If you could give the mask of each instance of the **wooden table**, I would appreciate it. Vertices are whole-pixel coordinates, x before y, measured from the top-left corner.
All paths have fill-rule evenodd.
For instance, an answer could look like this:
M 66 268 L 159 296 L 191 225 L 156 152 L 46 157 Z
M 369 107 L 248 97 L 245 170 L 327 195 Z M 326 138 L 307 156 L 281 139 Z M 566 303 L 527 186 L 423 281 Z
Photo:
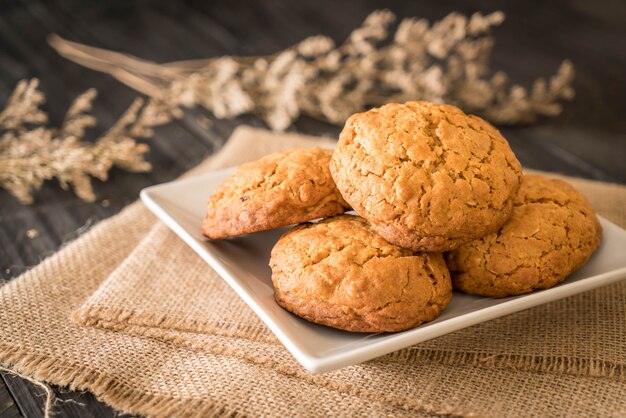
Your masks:
M 73 97 L 91 86 L 97 88 L 100 94 L 94 110 L 102 128 L 110 125 L 137 94 L 106 75 L 80 67 L 59 57 L 45 42 L 50 32 L 81 43 L 122 51 L 159 62 L 224 55 L 255 55 L 276 52 L 310 35 L 325 33 L 340 41 L 373 9 L 389 7 L 401 17 L 416 16 L 437 19 L 456 9 L 468 14 L 478 11 L 489 12 L 503 8 L 509 19 L 494 32 L 497 40 L 492 67 L 508 72 L 513 79 L 527 85 L 535 77 L 554 73 L 562 59 L 570 58 L 576 66 L 576 99 L 566 105 L 564 115 L 529 126 L 502 129 L 524 166 L 626 184 L 626 75 L 626 25 L 626 3 L 606 0 L 551 1 L 529 6 L 529 2 L 463 2 L 440 0 L 435 2 L 343 1 L 323 0 L 301 1 L 277 0 L 263 1 L 231 0 L 227 2 L 177 1 L 145 2 L 77 0 L 7 1 L 0 15 L 0 100 L 5 101 L 18 79 L 39 77 L 53 124 L 58 124 Z M 87 204 L 52 183 L 44 185 L 32 206 L 22 206 L 5 191 L 0 191 L 0 278 L 8 281 L 41 261 L 90 225 L 112 215 L 137 198 L 142 187 L 171 180 L 219 149 L 235 127 L 241 124 L 264 126 L 256 117 L 246 116 L 226 121 L 214 120 L 209 130 L 196 122 L 202 111 L 189 112 L 184 119 L 158 129 L 151 145 L 149 157 L 155 168 L 151 173 L 135 174 L 114 170 L 108 183 L 94 182 L 98 200 Z M 44 392 L 22 379 L 3 372 L 0 382 L 0 417 L 43 416 Z M 115 417 L 117 412 L 96 400 L 91 394 L 53 388 L 58 399 L 54 408 L 54 417 Z M 337 135 L 340 128 L 308 119 L 300 119 L 293 130 L 311 134 Z M 35 228 L 41 235 L 29 239 L 26 231 Z

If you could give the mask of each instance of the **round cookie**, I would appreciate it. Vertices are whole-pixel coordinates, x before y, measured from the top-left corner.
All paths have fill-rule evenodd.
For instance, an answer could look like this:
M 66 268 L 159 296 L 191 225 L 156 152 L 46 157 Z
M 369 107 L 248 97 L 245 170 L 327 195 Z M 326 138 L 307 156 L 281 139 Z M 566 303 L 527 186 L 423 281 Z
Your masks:
M 345 212 L 349 207 L 338 191 L 329 172 L 329 161 L 333 151 L 320 148 L 301 148 L 270 154 L 256 161 L 240 165 L 235 173 L 221 184 L 209 199 L 207 212 L 201 230 L 207 238 L 215 239 L 261 231 L 338 214 Z
M 447 262 L 451 272 L 454 287 L 466 293 L 488 296 L 499 297 L 522 294 L 556 285 L 573 272 L 583 266 L 599 245 L 602 233 L 601 226 L 592 208 L 586 199 L 570 185 L 563 181 L 534 175 L 525 175 L 514 203 L 512 218 L 499 230 L 495 233 L 464 245 L 447 255 Z
M 437 317 L 450 300 L 452 290 L 449 273 L 442 255 L 433 253 L 416 253 L 389 243 L 376 233 L 364 219 L 353 215 L 342 215 L 313 224 L 309 223 L 297 226 L 283 235 L 272 250 L 270 264 L 276 300 L 283 308 L 309 321 L 349 331 L 364 332 L 395 332 L 412 328 Z
M 330 163 L 330 170 L 340 192 L 355 211 L 369 221 L 377 232 L 390 242 L 417 251 L 448 251 L 479 237 L 497 231 L 510 216 L 513 198 L 519 186 L 521 167 L 507 142 L 495 128 L 480 118 L 466 114 L 454 106 L 424 102 L 409 102 L 402 104 L 393 103 L 350 117 L 340 135 L 339 141 Z

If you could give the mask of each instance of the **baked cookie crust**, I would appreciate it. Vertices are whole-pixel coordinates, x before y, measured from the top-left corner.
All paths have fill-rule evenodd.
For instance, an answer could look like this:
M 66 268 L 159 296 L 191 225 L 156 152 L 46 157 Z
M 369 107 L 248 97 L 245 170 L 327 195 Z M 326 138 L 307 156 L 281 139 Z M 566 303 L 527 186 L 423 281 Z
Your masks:
M 554 286 L 585 264 L 600 244 L 602 232 L 600 223 L 587 199 L 565 181 L 534 175 L 525 175 L 515 201 L 512 217 L 498 232 L 464 245 L 447 255 L 447 262 L 451 272 L 454 287 L 466 293 L 496 297 L 503 297 L 527 293 L 537 289 L 544 289 Z
M 215 239 L 267 230 L 342 213 L 350 208 L 338 191 L 329 171 L 329 162 L 333 151 L 321 148 L 300 148 L 268 155 L 259 160 L 241 165 L 234 174 L 223 182 L 209 199 L 207 211 L 202 226 L 202 233 L 209 238 Z
M 342 215 L 313 224 L 309 223 L 297 226 L 283 235 L 272 250 L 270 264 L 277 303 L 287 310 L 309 321 L 349 331 L 368 332 L 392 332 L 410 329 L 437 317 L 450 300 L 452 289 L 448 270 L 442 255 L 434 253 L 419 253 L 391 244 L 378 235 L 363 218 L 351 215 Z
M 480 118 L 466 114 L 454 106 L 415 101 L 402 104 L 393 103 L 350 117 L 340 135 L 339 141 L 330 163 L 330 170 L 340 192 L 356 212 L 368 220 L 377 232 L 390 242 L 417 251 L 448 251 L 470 241 L 498 230 L 510 216 L 514 196 L 518 189 L 521 175 L 521 166 L 506 141 L 496 129 Z

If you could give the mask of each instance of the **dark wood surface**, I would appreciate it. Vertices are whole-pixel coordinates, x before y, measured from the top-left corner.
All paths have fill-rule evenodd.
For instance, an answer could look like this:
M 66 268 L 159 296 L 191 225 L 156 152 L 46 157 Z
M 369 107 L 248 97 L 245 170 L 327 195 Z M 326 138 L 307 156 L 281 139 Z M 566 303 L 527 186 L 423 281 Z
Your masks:
M 9 392 L 7 387 L 3 380 L 0 380 L 0 417 L 7 418 L 16 418 L 21 416 L 18 408 L 13 398 Z
M 524 166 L 626 184 L 626 99 L 626 48 L 626 3 L 618 1 L 557 1 L 536 3 L 483 1 L 474 3 L 440 0 L 436 2 L 329 0 L 296 1 L 282 0 L 258 1 L 232 0 L 225 2 L 187 1 L 111 1 L 79 0 L 17 1 L 0 2 L 0 101 L 4 102 L 18 79 L 38 77 L 47 96 L 46 110 L 57 125 L 73 97 L 92 86 L 101 92 L 94 109 L 102 128 L 111 124 L 137 94 L 111 78 L 66 61 L 48 47 L 45 40 L 48 33 L 57 33 L 68 39 L 100 47 L 124 51 L 159 62 L 232 54 L 253 55 L 272 53 L 308 36 L 324 32 L 340 42 L 373 9 L 388 7 L 400 16 L 415 16 L 438 19 L 455 10 L 466 12 L 504 10 L 508 20 L 494 32 L 497 40 L 492 68 L 506 71 L 515 80 L 526 85 L 536 77 L 554 73 L 562 59 L 571 58 L 577 70 L 575 101 L 566 104 L 562 117 L 543 120 L 532 126 L 502 129 Z M 196 122 L 202 111 L 189 112 L 184 119 L 157 129 L 148 158 L 156 169 L 149 173 L 135 174 L 114 170 L 108 183 L 94 182 L 98 201 L 86 204 L 51 182 L 43 187 L 32 206 L 22 206 L 5 191 L 0 191 L 0 276 L 9 281 L 57 250 L 61 244 L 76 237 L 84 227 L 117 213 L 121 208 L 136 199 L 142 187 L 171 180 L 220 148 L 236 126 L 243 124 L 263 126 L 256 117 L 246 116 L 226 121 L 214 121 L 208 130 Z M 3 373 L 0 382 L 0 417 L 43 417 L 44 396 L 42 390 L 13 375 Z M 117 417 L 117 412 L 96 400 L 91 394 L 53 388 L 58 399 L 54 407 L 54 417 Z M 306 133 L 336 136 L 340 128 L 308 119 L 300 119 L 292 130 Z M 41 233 L 37 238 L 29 239 L 25 232 L 33 227 Z

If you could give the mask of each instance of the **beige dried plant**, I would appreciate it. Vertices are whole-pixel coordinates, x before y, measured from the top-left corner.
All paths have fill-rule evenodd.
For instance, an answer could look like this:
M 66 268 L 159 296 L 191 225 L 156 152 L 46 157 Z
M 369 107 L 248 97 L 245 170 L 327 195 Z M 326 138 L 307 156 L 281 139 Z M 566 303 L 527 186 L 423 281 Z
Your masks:
M 504 73 L 491 71 L 488 61 L 495 43 L 490 30 L 504 21 L 504 13 L 498 12 L 485 15 L 478 13 L 468 17 L 455 12 L 432 24 L 424 19 L 407 18 L 401 21 L 394 33 L 390 28 L 396 17 L 389 10 L 375 11 L 338 47 L 326 36 L 313 36 L 275 55 L 256 57 L 220 57 L 211 59 L 158 64 L 121 54 L 66 41 L 56 36 L 50 38 L 51 45 L 64 56 L 83 65 L 112 75 L 131 87 L 160 101 L 178 113 L 181 107 L 203 106 L 219 118 L 228 118 L 251 112 L 261 116 L 272 130 L 285 130 L 302 114 L 340 125 L 352 114 L 388 102 L 402 102 L 416 99 L 455 104 L 468 112 L 480 115 L 497 124 L 531 123 L 539 116 L 556 116 L 563 110 L 559 101 L 573 97 L 574 92 L 571 85 L 574 75 L 573 65 L 565 60 L 551 80 L 537 79 L 530 91 L 510 82 Z
M 21 202 L 27 204 L 33 202 L 33 193 L 47 180 L 56 179 L 64 190 L 70 186 L 80 198 L 92 202 L 95 198 L 91 183 L 91 176 L 105 181 L 113 165 L 129 171 L 138 172 L 151 170 L 150 164 L 144 160 L 144 154 L 149 150 L 148 145 L 136 142 L 137 138 L 150 136 L 152 127 L 168 121 L 169 117 L 161 112 L 156 103 L 150 102 L 144 106 L 142 99 L 137 99 L 113 126 L 93 142 L 82 141 L 86 128 L 96 125 L 96 119 L 89 114 L 96 91 L 92 88 L 76 98 L 69 108 L 60 128 L 47 127 L 48 116 L 40 107 L 46 101 L 43 93 L 38 90 L 38 79 L 19 81 L 0 116 L 0 187 L 6 189 Z
M 504 73 L 491 71 L 489 60 L 494 43 L 490 30 L 504 21 L 504 13 L 474 14 L 470 18 L 455 12 L 432 24 L 426 20 L 410 18 L 402 20 L 393 33 L 391 27 L 396 17 L 389 10 L 375 11 L 338 47 L 326 36 L 313 36 L 277 54 L 258 57 L 226 57 L 158 64 L 125 55 L 64 40 L 52 35 L 49 43 L 63 56 L 88 67 L 107 73 L 152 98 L 145 104 L 138 98 L 116 124 L 94 142 L 82 141 L 86 128 L 95 125 L 95 118 L 89 114 L 96 91 L 89 90 L 75 100 L 68 110 L 61 127 L 57 129 L 46 126 L 48 116 L 40 108 L 44 101 L 36 80 L 20 82 L 0 115 L 0 185 L 24 203 L 32 203 L 34 193 L 46 180 L 57 179 L 63 188 L 71 187 L 83 200 L 95 200 L 90 177 L 106 180 L 110 168 L 116 166 L 131 171 L 146 171 L 151 167 L 143 158 L 149 146 L 136 142 L 136 138 L 152 136 L 152 128 L 181 116 L 183 107 L 203 106 L 218 118 L 231 118 L 244 113 L 256 113 L 274 130 L 285 130 L 302 114 L 340 125 L 352 114 L 388 102 L 402 102 L 416 99 L 455 104 L 468 112 L 480 115 L 497 124 L 531 123 L 541 116 L 555 116 L 562 112 L 561 100 L 573 98 L 574 92 L 571 86 L 574 75 L 572 63 L 564 61 L 555 75 L 548 80 L 537 79 L 530 90 L 510 82 Z

